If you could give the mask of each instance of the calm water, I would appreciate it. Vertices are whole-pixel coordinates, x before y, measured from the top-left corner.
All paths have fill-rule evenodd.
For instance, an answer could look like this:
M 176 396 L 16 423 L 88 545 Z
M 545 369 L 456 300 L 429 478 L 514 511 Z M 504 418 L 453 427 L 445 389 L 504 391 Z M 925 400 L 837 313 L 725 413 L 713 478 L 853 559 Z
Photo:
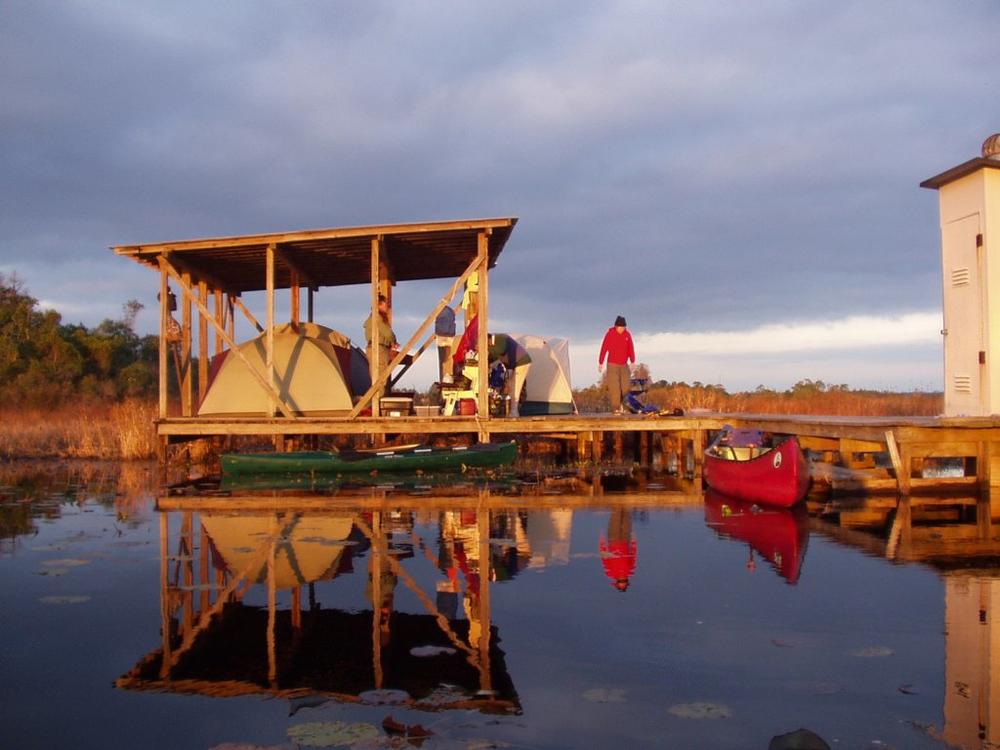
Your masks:
M 431 731 L 423 748 L 766 748 L 775 736 L 806 726 L 836 748 L 945 748 L 982 748 L 997 740 L 992 680 L 993 602 L 1000 593 L 994 559 L 967 555 L 1000 548 L 976 504 L 895 514 L 873 504 L 822 517 L 760 511 L 686 489 L 625 483 L 620 493 L 562 481 L 539 486 L 372 488 L 165 498 L 156 510 L 156 476 L 145 467 L 59 465 L 5 470 L 0 476 L 0 579 L 5 600 L 0 611 L 0 748 L 103 748 L 414 747 L 383 729 L 384 720 Z

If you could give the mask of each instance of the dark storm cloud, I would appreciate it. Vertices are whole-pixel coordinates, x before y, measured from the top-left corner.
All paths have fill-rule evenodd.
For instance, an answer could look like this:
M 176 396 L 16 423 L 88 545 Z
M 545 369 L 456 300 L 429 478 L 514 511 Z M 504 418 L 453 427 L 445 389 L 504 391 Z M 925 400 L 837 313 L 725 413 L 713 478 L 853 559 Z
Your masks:
M 34 295 L 89 322 L 117 313 L 122 302 L 155 283 L 106 250 L 110 244 L 341 225 L 512 215 L 521 219 L 496 271 L 491 312 L 511 328 L 578 337 L 598 335 L 610 316 L 626 311 L 637 330 L 731 330 L 787 316 L 808 320 L 935 310 L 940 306 L 936 196 L 916 183 L 975 155 L 982 139 L 997 129 L 994 31 L 1000 12 L 993 3 L 774 2 L 762 3 L 340 3 L 210 3 L 14 2 L 0 8 L 0 150 L 4 155 L 0 213 L 5 235 L 0 271 L 18 271 Z M 95 300 L 80 275 L 110 282 Z

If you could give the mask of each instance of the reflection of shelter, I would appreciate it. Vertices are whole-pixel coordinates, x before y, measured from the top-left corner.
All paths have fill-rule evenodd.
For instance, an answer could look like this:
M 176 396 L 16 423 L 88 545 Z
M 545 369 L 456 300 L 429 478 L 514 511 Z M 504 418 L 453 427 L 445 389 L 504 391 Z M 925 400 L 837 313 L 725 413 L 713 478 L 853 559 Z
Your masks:
M 386 688 L 406 691 L 408 705 L 423 709 L 472 708 L 488 712 L 520 712 L 490 616 L 489 571 L 477 582 L 475 604 L 466 620 L 448 619 L 403 566 L 398 551 L 423 546 L 411 527 L 383 524 L 381 511 L 324 513 L 276 512 L 247 515 L 214 513 L 203 515 L 197 535 L 192 511 L 182 512 L 176 550 L 170 542 L 168 513 L 161 515 L 161 576 L 162 644 L 116 682 L 120 688 L 227 696 L 258 693 L 290 698 L 305 694 L 356 703 L 365 691 Z M 324 597 L 339 583 L 333 579 L 358 567 L 354 550 L 366 548 L 369 556 L 366 592 L 371 611 L 346 611 L 320 606 L 316 586 L 322 583 Z M 393 591 L 401 585 L 413 592 L 426 610 L 422 613 L 395 612 Z M 489 560 L 489 511 L 473 514 L 482 533 L 478 558 Z M 243 600 L 258 582 L 267 590 L 267 607 L 252 606 Z M 412 649 L 433 646 L 439 653 L 426 659 Z M 308 607 L 302 609 L 302 586 L 308 585 Z M 394 541 L 407 529 L 410 542 Z

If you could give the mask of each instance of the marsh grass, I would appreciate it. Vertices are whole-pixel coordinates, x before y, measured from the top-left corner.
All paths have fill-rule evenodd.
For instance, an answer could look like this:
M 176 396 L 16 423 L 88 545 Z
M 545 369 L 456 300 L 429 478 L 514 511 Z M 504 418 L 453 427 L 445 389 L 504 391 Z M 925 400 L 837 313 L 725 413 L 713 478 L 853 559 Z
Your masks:
M 156 447 L 154 421 L 156 414 L 156 402 L 140 400 L 127 400 L 110 406 L 100 403 L 86 403 L 62 406 L 56 409 L 30 408 L 6 408 L 0 411 L 0 458 L 21 458 L 142 459 L 154 457 Z
M 700 409 L 724 413 L 761 414 L 796 414 L 869 417 L 884 416 L 932 416 L 941 414 L 943 407 L 943 395 L 938 392 L 888 392 L 850 389 L 842 386 L 831 387 L 807 381 L 786 391 L 760 390 L 730 394 L 720 386 L 679 383 L 653 386 L 644 397 L 645 403 L 664 409 L 680 408 L 686 411 Z M 608 399 L 602 387 L 592 387 L 575 391 L 576 404 L 582 413 L 609 411 Z

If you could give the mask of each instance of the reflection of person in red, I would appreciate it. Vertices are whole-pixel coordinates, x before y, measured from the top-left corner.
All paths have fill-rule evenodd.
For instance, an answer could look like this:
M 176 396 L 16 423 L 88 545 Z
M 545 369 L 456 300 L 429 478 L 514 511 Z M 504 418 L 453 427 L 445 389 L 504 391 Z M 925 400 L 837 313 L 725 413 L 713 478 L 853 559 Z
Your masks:
M 599 549 L 605 573 L 612 581 L 615 588 L 622 592 L 626 591 L 630 583 L 630 578 L 636 568 L 637 543 L 632 534 L 630 510 L 624 508 L 617 508 L 612 511 L 609 521 L 607 539 L 602 535 L 600 540 Z

